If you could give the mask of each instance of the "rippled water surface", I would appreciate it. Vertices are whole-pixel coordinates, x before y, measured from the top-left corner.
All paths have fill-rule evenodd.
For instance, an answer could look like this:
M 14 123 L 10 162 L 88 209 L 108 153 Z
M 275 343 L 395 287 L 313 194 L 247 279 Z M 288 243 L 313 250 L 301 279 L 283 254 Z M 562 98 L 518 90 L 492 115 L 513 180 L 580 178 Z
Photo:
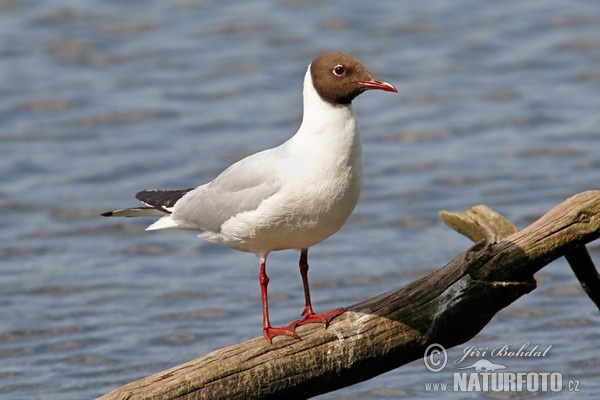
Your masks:
M 461 211 L 481 202 L 497 210 L 522 228 L 570 195 L 600 186 L 600 3 L 593 1 L 451 1 L 396 2 L 267 0 L 259 1 L 99 1 L 95 2 L 6 0 L 0 3 L 0 274 L 0 394 L 3 399 L 82 399 L 96 397 L 126 383 L 260 334 L 261 314 L 256 257 L 199 241 L 192 232 L 143 232 L 148 220 L 101 219 L 99 212 L 136 204 L 132 194 L 144 188 L 180 188 L 201 184 L 244 155 L 284 142 L 298 127 L 301 114 L 301 81 L 307 65 L 320 52 L 339 49 L 357 57 L 377 76 L 396 84 L 400 94 L 367 92 L 354 102 L 363 132 L 366 178 L 362 198 L 352 218 L 339 233 L 310 251 L 314 304 L 320 310 L 351 304 L 405 284 L 446 263 L 471 244 L 438 221 L 438 209 Z M 505 359 L 511 371 L 558 371 L 581 382 L 579 398 L 591 398 L 600 391 L 600 319 L 562 258 L 538 273 L 538 288 L 506 308 L 474 339 L 450 352 L 455 359 L 466 345 L 491 348 L 528 343 L 553 347 L 545 359 Z M 436 376 L 418 361 L 358 385 L 322 396 L 326 399 L 438 397 L 425 391 L 425 382 L 451 380 L 451 373 Z M 303 303 L 295 251 L 270 255 L 272 318 L 277 325 L 297 317 Z M 480 393 L 460 393 L 454 397 L 499 397 Z M 592 256 L 599 260 L 600 244 L 590 245 Z

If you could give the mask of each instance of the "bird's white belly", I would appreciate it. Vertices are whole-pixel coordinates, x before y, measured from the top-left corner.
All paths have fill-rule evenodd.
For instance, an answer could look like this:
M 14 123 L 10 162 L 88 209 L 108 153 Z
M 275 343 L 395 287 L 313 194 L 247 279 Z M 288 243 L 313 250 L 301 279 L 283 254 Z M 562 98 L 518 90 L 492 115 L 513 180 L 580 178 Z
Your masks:
M 218 242 L 233 248 L 258 254 L 267 254 L 271 251 L 287 249 L 304 249 L 324 240 L 339 230 L 353 211 L 360 195 L 362 180 L 362 172 L 359 167 L 355 168 L 348 166 L 328 179 L 321 179 L 317 182 L 308 182 L 285 190 L 266 200 L 255 210 L 238 214 L 223 224 L 219 234 L 201 234 L 202 238 Z

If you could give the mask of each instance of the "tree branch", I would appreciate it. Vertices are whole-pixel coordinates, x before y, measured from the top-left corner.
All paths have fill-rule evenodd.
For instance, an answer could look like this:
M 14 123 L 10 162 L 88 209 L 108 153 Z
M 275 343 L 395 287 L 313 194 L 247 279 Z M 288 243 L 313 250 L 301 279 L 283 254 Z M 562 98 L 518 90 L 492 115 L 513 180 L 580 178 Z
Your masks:
M 442 268 L 406 286 L 351 306 L 346 313 L 335 319 L 326 330 L 315 324 L 298 327 L 300 341 L 277 336 L 272 345 L 260 338 L 218 350 L 198 359 L 126 385 L 100 398 L 104 400 L 153 398 L 158 399 L 228 399 L 305 398 L 357 383 L 422 357 L 428 344 L 438 343 L 448 348 L 465 342 L 478 333 L 497 312 L 537 286 L 532 275 L 556 258 L 568 255 L 576 265 L 581 265 L 581 248 L 587 243 L 600 237 L 600 191 L 587 191 L 571 197 L 551 210 L 537 221 L 520 231 L 498 214 L 484 206 L 477 206 L 463 214 L 441 213 L 442 217 L 453 228 L 478 242 Z M 598 299 L 598 274 L 588 262 L 583 281 L 593 282 L 585 289 Z M 596 275 L 589 273 L 593 269 Z
M 566 258 L 582 287 L 588 296 L 596 305 L 600 310 L 600 276 L 585 246 L 576 246 L 575 249 L 564 256 Z

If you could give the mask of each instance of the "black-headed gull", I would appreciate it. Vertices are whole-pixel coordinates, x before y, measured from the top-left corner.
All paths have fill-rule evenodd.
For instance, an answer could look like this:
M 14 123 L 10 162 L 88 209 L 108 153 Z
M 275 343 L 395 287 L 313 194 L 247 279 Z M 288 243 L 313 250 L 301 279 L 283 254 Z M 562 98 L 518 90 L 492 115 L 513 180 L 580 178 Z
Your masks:
M 360 195 L 363 177 L 361 140 L 356 116 L 351 104 L 352 100 L 366 90 L 375 89 L 398 92 L 393 85 L 373 77 L 361 63 L 349 55 L 337 52 L 319 55 L 309 66 L 304 79 L 303 96 L 304 109 L 302 123 L 296 134 L 279 146 L 253 154 L 232 165 L 210 182 L 197 187 L 183 190 L 147 190 L 139 192 L 135 197 L 147 206 L 106 212 L 102 216 L 152 216 L 161 218 L 149 226 L 147 230 L 170 229 L 186 229 L 200 231 L 199 237 L 238 250 L 256 254 L 260 261 L 259 279 L 261 288 L 263 313 L 263 335 L 269 343 L 274 336 L 285 335 L 298 338 L 295 332 L 297 326 L 318 321 L 326 327 L 331 320 L 346 310 L 341 308 L 318 314 L 314 313 L 311 303 L 308 279 L 308 248 L 324 240 L 339 230 L 353 211 Z M 269 321 L 267 287 L 269 280 L 265 270 L 267 257 L 270 252 L 285 249 L 297 249 L 301 251 L 299 266 L 304 288 L 305 302 L 302 319 L 281 327 L 272 327 Z

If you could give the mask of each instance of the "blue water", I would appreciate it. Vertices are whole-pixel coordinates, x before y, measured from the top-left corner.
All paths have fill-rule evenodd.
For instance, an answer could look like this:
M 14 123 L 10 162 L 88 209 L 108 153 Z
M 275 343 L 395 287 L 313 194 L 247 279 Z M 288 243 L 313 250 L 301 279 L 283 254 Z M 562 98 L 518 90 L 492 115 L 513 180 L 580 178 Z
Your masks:
M 405 284 L 446 263 L 471 244 L 439 221 L 437 210 L 462 211 L 475 204 L 488 204 L 522 228 L 574 193 L 600 187 L 600 3 L 591 0 L 478 2 L 473 0 L 408 2 L 263 0 L 259 1 L 101 1 L 94 2 L 5 0 L 0 5 L 0 208 L 0 396 L 4 399 L 84 399 L 99 396 L 126 383 L 261 334 L 261 310 L 256 257 L 199 241 L 192 232 L 143 232 L 149 220 L 100 219 L 101 211 L 135 205 L 134 192 L 151 188 L 183 188 L 206 182 L 234 161 L 250 153 L 279 144 L 295 132 L 300 122 L 302 77 L 311 58 L 324 51 L 341 50 L 358 57 L 376 76 L 396 84 L 400 94 L 368 92 L 354 102 L 363 132 L 366 178 L 362 198 L 353 216 L 338 234 L 313 248 L 310 255 L 314 306 L 320 311 L 350 304 Z M 504 309 L 475 339 L 450 351 L 455 360 L 467 345 L 491 348 L 528 343 L 553 347 L 545 359 L 503 359 L 510 371 L 556 371 L 582 384 L 574 398 L 593 398 L 600 390 L 600 319 L 596 309 L 583 293 L 564 260 L 558 260 L 538 273 L 538 289 Z M 374 379 L 321 397 L 331 399 L 439 397 L 425 390 L 425 382 L 451 381 L 452 372 L 430 373 L 419 360 Z M 276 325 L 297 318 L 303 304 L 296 251 L 272 254 L 269 260 L 272 318 Z M 454 398 L 495 397 L 480 393 L 455 393 Z M 589 246 L 593 257 L 600 260 L 600 244 Z

